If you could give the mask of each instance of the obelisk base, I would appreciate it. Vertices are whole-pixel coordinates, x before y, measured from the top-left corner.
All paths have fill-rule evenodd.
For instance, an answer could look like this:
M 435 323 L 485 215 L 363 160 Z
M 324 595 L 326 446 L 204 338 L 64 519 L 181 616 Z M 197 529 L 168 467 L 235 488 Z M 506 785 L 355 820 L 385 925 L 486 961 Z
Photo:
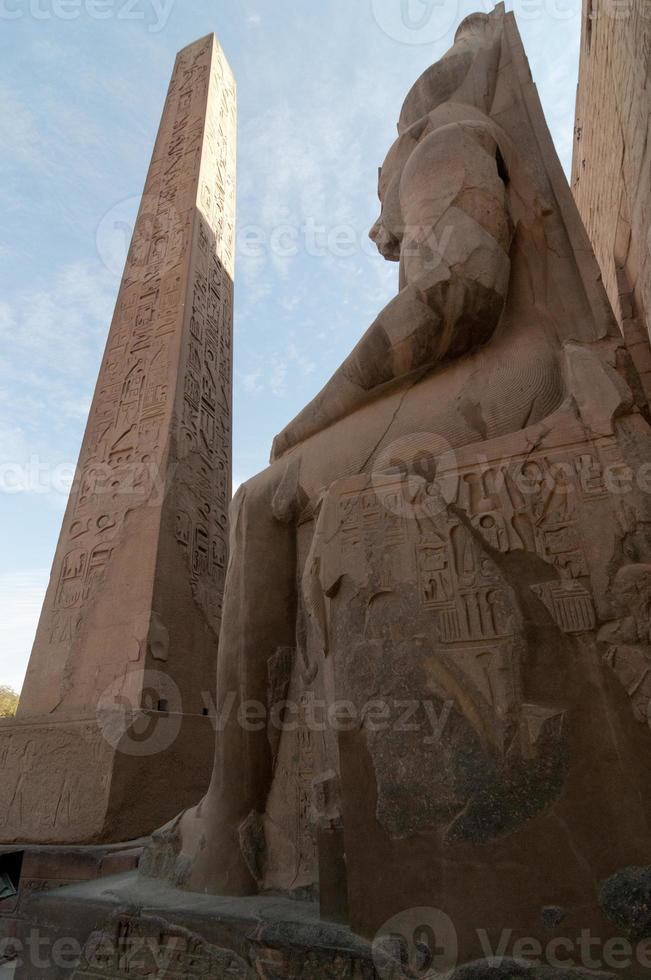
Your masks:
M 209 716 L 115 708 L 91 717 L 71 716 L 18 719 L 0 723 L 0 779 L 3 789 L 0 805 L 0 844 L 89 844 L 116 843 L 144 837 L 177 815 L 179 811 L 198 802 L 207 789 L 211 769 L 214 734 Z

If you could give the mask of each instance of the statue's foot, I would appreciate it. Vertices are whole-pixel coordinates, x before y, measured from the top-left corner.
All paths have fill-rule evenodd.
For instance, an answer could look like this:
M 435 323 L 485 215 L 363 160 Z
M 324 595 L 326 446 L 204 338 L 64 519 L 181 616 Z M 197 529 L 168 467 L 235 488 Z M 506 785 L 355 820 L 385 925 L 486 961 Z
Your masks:
M 198 805 L 184 812 L 152 835 L 151 843 L 147 846 L 140 865 L 141 873 L 149 877 L 164 879 L 175 888 L 201 893 L 231 895 L 250 895 L 258 893 L 258 886 L 242 854 L 239 829 L 242 821 L 225 819 L 222 808 L 216 806 L 209 793 Z

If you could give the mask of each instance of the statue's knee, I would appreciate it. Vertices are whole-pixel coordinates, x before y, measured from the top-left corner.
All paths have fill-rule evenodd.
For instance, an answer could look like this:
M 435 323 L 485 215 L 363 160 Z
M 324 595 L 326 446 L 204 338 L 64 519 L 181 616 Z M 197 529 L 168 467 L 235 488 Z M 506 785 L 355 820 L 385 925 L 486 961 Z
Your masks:
M 240 484 L 231 501 L 229 514 L 231 523 L 239 516 L 243 509 L 249 510 L 255 502 L 259 496 L 259 489 L 260 475 L 256 475 L 244 483 Z
M 233 495 L 229 507 L 229 522 L 232 528 L 241 510 L 246 496 L 246 484 L 244 483 L 239 485 L 239 486 Z
M 271 510 L 273 498 L 282 477 L 282 468 L 277 466 L 270 466 L 240 485 L 232 498 L 230 514 L 231 522 L 244 510 L 248 513 L 258 513 Z

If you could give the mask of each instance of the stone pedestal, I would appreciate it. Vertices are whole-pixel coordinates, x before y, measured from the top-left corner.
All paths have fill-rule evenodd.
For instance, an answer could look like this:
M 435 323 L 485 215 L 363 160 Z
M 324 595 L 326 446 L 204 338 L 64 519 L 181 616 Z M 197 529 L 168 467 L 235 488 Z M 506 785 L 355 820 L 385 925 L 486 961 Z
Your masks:
M 411 910 L 412 915 L 372 943 L 355 936 L 346 926 L 320 922 L 316 903 L 266 896 L 238 899 L 182 893 L 131 872 L 34 896 L 25 904 L 30 926 L 19 929 L 15 941 L 14 980 L 119 980 L 145 976 L 151 980 L 389 980 L 565 980 L 645 976 L 644 969 L 592 972 L 578 964 L 558 967 L 534 965 L 533 959 L 481 959 L 460 967 L 453 948 L 445 948 L 446 934 L 428 909 Z M 561 927 L 551 928 L 550 937 L 563 934 Z

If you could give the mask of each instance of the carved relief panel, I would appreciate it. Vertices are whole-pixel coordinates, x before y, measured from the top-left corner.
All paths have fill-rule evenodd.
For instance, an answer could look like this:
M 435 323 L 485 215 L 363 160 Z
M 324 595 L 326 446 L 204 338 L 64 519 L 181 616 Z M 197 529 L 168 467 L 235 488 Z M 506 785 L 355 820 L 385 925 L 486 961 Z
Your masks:
M 457 455 L 453 495 L 445 473 L 435 474 L 415 492 L 415 479 L 379 473 L 338 481 L 326 494 L 316 533 L 314 573 L 325 599 L 327 627 L 310 626 L 328 636 L 336 674 L 336 696 L 355 700 L 358 729 L 374 762 L 378 793 L 376 817 L 393 837 L 440 826 L 448 839 L 485 840 L 514 828 L 559 795 L 567 772 L 567 705 L 560 689 L 553 701 L 542 695 L 544 683 L 531 681 L 540 644 L 557 643 L 568 652 L 595 643 L 598 621 L 609 617 L 609 599 L 603 576 L 626 526 L 626 505 L 608 489 L 607 476 L 625 465 L 614 437 L 578 441 L 570 428 L 534 449 L 500 460 L 477 460 L 462 451 Z M 651 690 L 651 661 L 626 655 L 627 636 L 636 631 L 630 619 L 614 632 L 608 660 L 631 692 Z M 393 721 L 379 731 L 365 720 L 369 691 L 386 705 Z M 411 703 L 416 727 L 400 732 L 395 724 L 396 704 Z M 447 719 L 439 738 L 428 738 L 426 711 Z M 641 570 L 619 584 L 620 593 L 644 579 Z M 522 806 L 521 795 L 526 784 L 529 802 Z M 636 585 L 641 609 L 646 593 Z

